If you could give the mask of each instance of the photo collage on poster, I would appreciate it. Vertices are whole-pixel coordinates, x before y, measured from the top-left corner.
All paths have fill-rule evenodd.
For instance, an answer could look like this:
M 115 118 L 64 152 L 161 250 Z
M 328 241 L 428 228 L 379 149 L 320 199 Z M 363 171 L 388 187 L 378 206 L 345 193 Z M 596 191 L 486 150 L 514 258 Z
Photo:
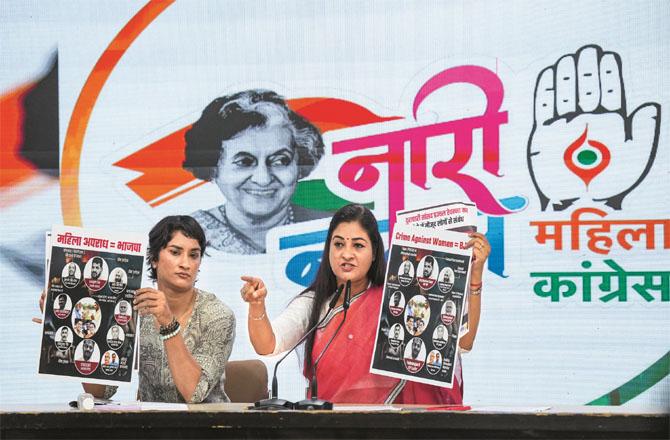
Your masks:
M 47 281 L 39 367 L 39 374 L 52 375 L 76 378 L 86 378 L 87 382 L 107 384 L 131 381 L 138 332 L 137 325 L 137 314 L 132 305 L 135 291 L 141 287 L 146 246 L 143 237 L 125 234 L 111 234 L 71 227 L 54 227 L 50 235 L 51 245 L 47 244 Z
M 469 239 L 466 233 L 417 226 L 406 217 L 399 217 L 393 232 L 384 290 L 384 294 L 371 369 L 373 373 L 446 387 L 452 387 L 460 331 L 470 271 L 471 250 L 464 248 Z
M 426 208 L 412 210 L 400 211 L 396 213 L 397 222 L 422 228 L 437 229 L 468 233 L 477 231 L 477 208 L 475 204 L 471 202 L 459 202 L 451 202 Z M 460 331 L 460 336 L 467 334 L 469 330 L 468 321 L 468 304 L 469 292 L 466 292 Z

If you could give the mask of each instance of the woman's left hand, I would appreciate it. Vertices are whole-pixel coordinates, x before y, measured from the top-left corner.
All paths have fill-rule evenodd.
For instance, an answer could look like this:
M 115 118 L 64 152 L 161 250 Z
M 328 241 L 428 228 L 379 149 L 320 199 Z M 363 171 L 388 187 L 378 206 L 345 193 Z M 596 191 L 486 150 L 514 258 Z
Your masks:
M 483 271 L 484 265 L 491 251 L 491 247 L 485 235 L 478 232 L 469 233 L 470 239 L 466 245 L 466 248 L 473 248 L 473 259 L 472 263 L 473 275 L 476 275 L 480 277 Z
M 159 325 L 165 326 L 171 323 L 174 316 L 168 304 L 164 293 L 159 290 L 151 288 L 141 288 L 136 291 L 135 298 L 133 302 L 135 308 L 139 311 L 140 315 L 145 315 L 150 314 L 155 317 Z

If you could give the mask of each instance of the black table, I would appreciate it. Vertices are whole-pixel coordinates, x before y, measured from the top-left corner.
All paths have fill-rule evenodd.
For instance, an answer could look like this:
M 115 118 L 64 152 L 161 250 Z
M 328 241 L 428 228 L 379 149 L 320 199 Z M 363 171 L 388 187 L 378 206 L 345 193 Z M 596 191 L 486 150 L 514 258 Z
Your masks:
M 96 407 L 93 411 L 79 411 L 65 406 L 0 406 L 0 432 L 2 438 L 41 438 L 94 439 L 157 438 L 311 438 L 319 439 L 342 438 L 406 438 L 414 440 L 447 438 L 669 438 L 670 416 L 663 410 L 638 412 L 622 407 L 592 407 L 587 406 L 540 408 L 475 407 L 467 411 L 435 410 L 419 406 L 370 407 L 362 406 L 349 406 L 333 411 L 300 411 L 264 412 L 248 411 L 244 404 L 208 404 L 183 406 L 180 410 L 152 409 L 142 408 L 136 405 Z

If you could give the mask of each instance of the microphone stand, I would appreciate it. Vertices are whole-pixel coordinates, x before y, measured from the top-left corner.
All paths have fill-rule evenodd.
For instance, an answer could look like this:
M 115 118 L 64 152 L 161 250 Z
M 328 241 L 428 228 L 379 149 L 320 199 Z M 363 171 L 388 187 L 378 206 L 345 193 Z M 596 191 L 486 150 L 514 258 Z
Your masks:
M 254 403 L 255 404 L 248 409 L 257 410 L 286 410 L 295 409 L 295 403 L 287 400 L 278 398 L 278 389 L 277 370 L 280 363 L 302 343 L 303 343 L 305 339 L 321 325 L 337 302 L 344 288 L 344 285 L 340 285 L 329 305 L 329 309 L 325 316 L 304 334 L 302 338 L 275 364 L 273 373 L 271 395 L 269 399 L 263 399 Z
M 351 282 L 349 279 L 346 284 L 345 292 L 345 296 L 343 304 L 343 318 L 333 334 L 317 358 L 313 365 L 312 372 L 312 378 L 310 384 L 310 393 L 311 397 L 309 399 L 305 399 L 296 403 L 296 409 L 317 410 L 333 410 L 333 403 L 329 401 L 323 400 L 318 398 L 317 376 L 317 368 L 318 364 L 337 335 L 345 322 L 351 298 Z

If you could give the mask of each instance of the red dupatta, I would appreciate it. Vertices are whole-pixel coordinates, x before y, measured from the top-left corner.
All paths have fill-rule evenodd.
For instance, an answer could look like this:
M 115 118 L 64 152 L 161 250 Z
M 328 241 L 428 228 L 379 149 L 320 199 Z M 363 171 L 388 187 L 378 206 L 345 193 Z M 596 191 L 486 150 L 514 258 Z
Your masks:
M 382 298 L 382 287 L 372 287 L 352 300 L 345 323 L 319 363 L 317 373 L 319 397 L 334 403 L 365 403 L 370 404 L 391 403 L 414 404 L 462 404 L 462 380 L 458 380 L 452 389 L 444 388 L 377 375 L 369 372 L 374 346 L 377 327 L 377 321 Z M 330 339 L 342 320 L 343 312 L 341 306 L 332 317 L 322 327 L 317 330 L 312 351 L 313 362 Z M 309 378 L 310 374 L 304 374 Z

